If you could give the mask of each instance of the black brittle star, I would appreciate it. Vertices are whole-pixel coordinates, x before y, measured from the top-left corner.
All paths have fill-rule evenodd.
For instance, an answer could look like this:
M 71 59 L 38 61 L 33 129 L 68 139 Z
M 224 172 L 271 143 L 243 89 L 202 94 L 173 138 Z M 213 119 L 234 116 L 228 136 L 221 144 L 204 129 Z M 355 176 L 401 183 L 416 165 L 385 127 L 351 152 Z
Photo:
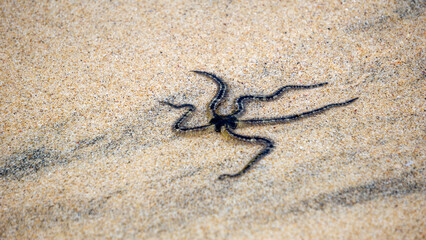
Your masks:
M 297 114 L 273 118 L 257 118 L 240 120 L 239 117 L 245 112 L 244 104 L 249 101 L 253 100 L 266 101 L 271 101 L 281 96 L 286 91 L 296 89 L 310 89 L 320 87 L 328 84 L 327 82 L 311 85 L 288 85 L 280 88 L 270 95 L 246 95 L 238 97 L 234 102 L 234 109 L 230 114 L 224 115 L 218 113 L 218 108 L 225 98 L 228 90 L 228 86 L 222 79 L 211 73 L 200 71 L 191 71 L 207 77 L 213 80 L 218 86 L 217 92 L 208 105 L 212 117 L 208 124 L 199 126 L 189 127 L 183 126 L 189 115 L 196 110 L 196 106 L 189 104 L 184 104 L 178 105 L 164 101 L 159 102 L 176 109 L 185 108 L 189 109 L 173 124 L 173 129 L 178 132 L 186 132 L 203 130 L 211 126 L 214 126 L 215 131 L 227 134 L 233 138 L 242 141 L 262 145 L 263 149 L 254 157 L 239 171 L 233 174 L 223 174 L 219 176 L 219 180 L 238 177 L 245 173 L 256 163 L 272 151 L 274 147 L 274 142 L 268 138 L 256 136 L 247 136 L 235 133 L 234 130 L 241 125 L 265 124 L 284 123 L 321 113 L 331 108 L 348 105 L 359 98 L 354 98 L 345 102 L 331 104 L 309 111 Z

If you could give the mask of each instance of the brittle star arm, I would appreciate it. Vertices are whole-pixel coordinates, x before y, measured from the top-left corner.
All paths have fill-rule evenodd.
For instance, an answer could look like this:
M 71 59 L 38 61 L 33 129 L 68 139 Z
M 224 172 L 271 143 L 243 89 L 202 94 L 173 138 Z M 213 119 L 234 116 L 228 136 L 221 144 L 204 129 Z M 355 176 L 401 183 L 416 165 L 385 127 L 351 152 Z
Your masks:
M 275 118 L 257 118 L 241 120 L 238 120 L 239 123 L 246 124 L 262 124 L 279 123 L 283 123 L 292 121 L 297 120 L 301 118 L 308 117 L 317 114 L 321 113 L 327 110 L 335 107 L 344 106 L 349 104 L 357 100 L 358 98 L 359 97 L 351 99 L 345 102 L 329 104 L 319 108 L 309 111 L 298 114 Z
M 282 87 L 273 93 L 269 95 L 248 95 L 242 96 L 236 99 L 234 103 L 235 109 L 233 113 L 231 114 L 234 116 L 242 115 L 245 111 L 244 107 L 244 103 L 245 103 L 249 100 L 271 101 L 281 96 L 284 92 L 295 89 L 310 89 L 320 87 L 328 84 L 327 82 L 323 82 L 325 83 L 321 83 L 312 85 L 289 85 Z
M 218 107 L 227 95 L 228 87 L 226 83 L 221 79 L 215 75 L 214 74 L 202 71 L 191 71 L 198 74 L 203 75 L 213 80 L 216 84 L 218 88 L 216 93 L 214 97 L 212 99 L 209 104 L 209 108 L 211 112 L 213 117 L 215 117 L 218 115 L 216 111 Z
M 274 144 L 272 140 L 263 137 L 253 136 L 246 136 L 238 134 L 234 132 L 227 126 L 224 131 L 230 135 L 232 137 L 238 140 L 251 143 L 262 145 L 265 147 L 254 157 L 239 171 L 237 173 L 231 174 L 224 174 L 220 175 L 218 179 L 220 180 L 224 180 L 226 178 L 233 178 L 238 177 L 242 175 L 247 172 L 250 168 L 273 150 L 274 146 Z
M 183 126 L 184 122 L 186 121 L 188 116 L 194 111 L 196 110 L 195 106 L 188 104 L 177 105 L 164 101 L 160 101 L 160 103 L 165 104 L 173 108 L 179 109 L 182 108 L 188 108 L 187 112 L 186 112 L 174 123 L 173 128 L 176 131 L 186 132 L 187 131 L 193 131 L 202 130 L 212 125 L 212 124 L 198 126 L 192 127 L 187 127 Z

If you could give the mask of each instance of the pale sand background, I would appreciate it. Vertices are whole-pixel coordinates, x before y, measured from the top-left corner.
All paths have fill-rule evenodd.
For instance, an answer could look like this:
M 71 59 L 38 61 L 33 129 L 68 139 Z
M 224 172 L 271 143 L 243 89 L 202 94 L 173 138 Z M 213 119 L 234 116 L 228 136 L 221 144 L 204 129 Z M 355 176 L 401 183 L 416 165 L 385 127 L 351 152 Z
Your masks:
M 0 93 L 1 99 L 0 218 L 0 237 L 29 239 L 94 238 L 199 239 L 424 239 L 426 207 L 425 192 L 425 1 L 226 1 L 150 1 L 148 2 L 122 1 L 85 2 L 53 1 L 39 3 L 28 1 L 1 1 Z M 243 94 L 267 94 L 286 84 L 309 84 L 329 81 L 328 86 L 312 90 L 292 92 L 272 103 L 251 103 L 247 116 L 277 116 L 304 111 L 330 103 L 361 97 L 358 101 L 348 106 L 330 110 L 323 114 L 288 124 L 240 129 L 239 133 L 269 137 L 276 142 L 276 149 L 244 176 L 236 180 L 216 181 L 218 175 L 239 170 L 260 147 L 226 139 L 212 131 L 190 135 L 177 135 L 171 131 L 171 124 L 184 112 L 159 105 L 158 100 L 195 104 L 199 109 L 188 125 L 206 123 L 206 105 L 214 94 L 215 86 L 209 79 L 193 74 L 189 70 L 202 70 L 216 73 L 230 84 L 230 99 Z M 221 110 L 229 111 L 231 106 L 228 101 Z

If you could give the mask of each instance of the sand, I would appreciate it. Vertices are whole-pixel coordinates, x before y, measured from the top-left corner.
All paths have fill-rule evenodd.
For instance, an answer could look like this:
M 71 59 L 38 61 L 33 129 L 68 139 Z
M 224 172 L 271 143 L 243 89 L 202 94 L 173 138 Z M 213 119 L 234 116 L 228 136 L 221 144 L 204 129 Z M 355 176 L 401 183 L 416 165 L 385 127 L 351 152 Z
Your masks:
M 426 207 L 425 192 L 425 1 L 265 1 L 113 1 L 91 2 L 49 1 L 5 1 L 1 2 L 0 103 L 0 239 L 97 239 L 114 238 L 137 239 L 424 239 Z M 251 102 L 241 119 L 284 116 L 359 97 L 354 103 L 291 123 L 240 128 L 235 131 L 240 134 L 267 137 L 275 142 L 274 150 L 240 178 L 218 181 L 219 174 L 238 172 L 262 147 L 230 139 L 211 129 L 198 133 L 176 134 L 171 126 L 185 111 L 162 105 L 158 101 L 194 104 L 198 109 L 185 125 L 194 126 L 209 122 L 207 105 L 216 92 L 216 86 L 210 79 L 194 74 L 191 70 L 212 72 L 229 84 L 228 98 L 218 109 L 223 114 L 231 112 L 234 98 L 247 94 L 270 94 L 280 87 L 290 84 L 330 83 L 320 88 L 289 92 L 273 102 Z

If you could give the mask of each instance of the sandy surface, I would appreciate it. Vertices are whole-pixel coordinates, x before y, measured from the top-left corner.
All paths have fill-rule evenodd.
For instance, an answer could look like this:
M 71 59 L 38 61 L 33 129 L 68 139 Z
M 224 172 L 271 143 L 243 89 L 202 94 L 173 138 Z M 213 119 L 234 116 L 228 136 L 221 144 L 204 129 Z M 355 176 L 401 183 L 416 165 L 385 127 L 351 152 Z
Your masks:
M 52 1 L 40 3 L 29 1 L 1 1 L 0 96 L 0 237 L 7 239 L 115 238 L 162 239 L 424 239 L 426 207 L 425 166 L 425 1 L 229 1 L 163 1 L 157 2 L 118 1 L 88 2 Z M 225 138 L 211 129 L 197 134 L 175 134 L 170 127 L 184 111 L 160 105 L 159 100 L 194 104 L 199 108 L 187 124 L 193 126 L 208 122 L 206 106 L 215 93 L 216 85 L 210 80 L 190 72 L 192 70 L 214 72 L 230 85 L 229 100 L 219 109 L 223 114 L 232 110 L 232 99 L 245 94 L 269 94 L 284 85 L 329 82 L 327 86 L 315 89 L 291 92 L 270 103 L 251 103 L 244 118 L 283 116 L 358 97 L 351 105 L 332 109 L 322 114 L 287 124 L 241 128 L 237 133 L 269 137 L 277 147 L 248 173 L 238 179 L 217 181 L 219 174 L 237 172 L 261 147 Z

